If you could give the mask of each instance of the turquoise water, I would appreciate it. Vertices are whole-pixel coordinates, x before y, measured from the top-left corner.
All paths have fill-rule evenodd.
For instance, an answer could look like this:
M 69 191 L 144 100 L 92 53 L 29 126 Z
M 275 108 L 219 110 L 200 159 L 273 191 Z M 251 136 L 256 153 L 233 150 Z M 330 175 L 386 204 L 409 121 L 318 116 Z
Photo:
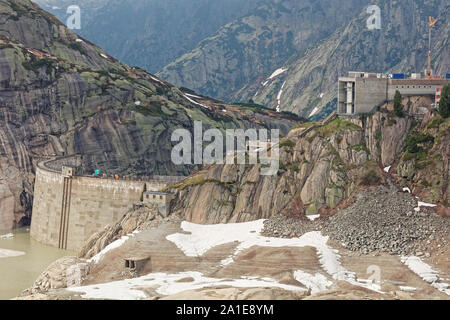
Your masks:
M 75 254 L 72 252 L 58 249 L 41 244 L 30 238 L 29 228 L 23 228 L 12 231 L 0 231 L 0 237 L 6 234 L 13 233 L 13 238 L 5 239 L 0 239 L 0 251 L 3 249 L 24 252 L 24 255 L 13 257 L 0 257 L 0 300 L 10 299 L 16 297 L 24 290 L 30 287 L 41 273 L 53 262 L 61 257 Z

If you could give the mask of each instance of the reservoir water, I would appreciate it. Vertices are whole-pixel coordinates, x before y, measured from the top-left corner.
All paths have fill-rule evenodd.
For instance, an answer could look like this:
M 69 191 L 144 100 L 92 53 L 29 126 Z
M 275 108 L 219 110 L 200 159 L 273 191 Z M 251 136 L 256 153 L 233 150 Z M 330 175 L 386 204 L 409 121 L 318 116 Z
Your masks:
M 62 250 L 41 244 L 30 238 L 29 228 L 23 228 L 12 231 L 0 231 L 0 300 L 10 299 L 15 297 L 23 291 L 31 286 L 37 278 L 51 263 L 64 256 L 74 255 L 74 252 Z

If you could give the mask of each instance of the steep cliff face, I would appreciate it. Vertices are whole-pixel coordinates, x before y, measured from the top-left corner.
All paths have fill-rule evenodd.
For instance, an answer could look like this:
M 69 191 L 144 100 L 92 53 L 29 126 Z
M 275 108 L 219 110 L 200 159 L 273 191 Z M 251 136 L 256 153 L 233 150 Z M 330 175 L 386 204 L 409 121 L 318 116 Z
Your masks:
M 329 36 L 338 28 L 354 16 L 354 12 L 358 12 L 369 2 L 362 0 L 338 1 L 320 0 L 316 1 L 302 0 L 259 1 L 258 6 L 247 15 L 224 26 L 214 35 L 202 41 L 196 48 L 180 57 L 157 74 L 161 77 L 174 84 L 188 87 L 205 94 L 226 100 L 245 101 L 249 100 L 247 96 L 235 93 L 250 84 L 255 85 L 261 82 L 260 77 L 269 77 L 273 71 L 281 67 L 292 55 L 302 52 L 310 46 Z
M 276 176 L 260 176 L 260 165 L 248 166 L 227 165 L 214 167 L 203 171 L 174 187 L 179 193 L 174 211 L 183 215 L 186 219 L 198 223 L 216 223 L 239 222 L 271 217 L 281 213 L 295 216 L 307 213 L 328 212 L 348 200 L 357 188 L 384 183 L 387 174 L 382 170 L 390 165 L 389 174 L 395 177 L 400 185 L 409 187 L 427 200 L 446 206 L 449 196 L 447 188 L 448 164 L 448 139 L 450 134 L 447 121 L 440 122 L 439 137 L 429 149 L 435 150 L 433 160 L 436 165 L 430 164 L 429 168 L 433 168 L 433 182 L 424 189 L 417 184 L 421 177 L 431 173 L 422 162 L 414 162 L 412 173 L 396 174 L 398 162 L 401 173 L 410 167 L 405 157 L 409 157 L 405 147 L 411 137 L 412 127 L 424 127 L 435 126 L 436 120 L 430 121 L 431 113 L 422 108 L 431 101 L 421 98 L 413 98 L 410 106 L 406 107 L 410 115 L 402 118 L 396 117 L 392 111 L 392 105 L 387 105 L 380 111 L 368 117 L 337 118 L 324 125 L 317 123 L 307 123 L 292 130 L 280 144 L 280 169 Z M 418 122 L 412 115 L 420 113 L 427 113 L 423 122 Z M 408 181 L 400 176 L 407 176 Z M 405 107 L 409 100 L 405 99 Z
M 204 128 L 216 127 L 220 129 L 240 127 L 278 127 L 285 133 L 294 122 L 270 112 L 261 110 L 245 110 L 206 98 L 189 96 L 175 87 L 141 70 L 120 63 L 101 49 L 81 38 L 63 25 L 55 18 L 27 0 L 0 1 L 0 215 L 0 230 L 26 222 L 30 219 L 33 187 L 33 164 L 40 159 L 57 155 L 82 154 L 84 171 L 90 172 L 97 167 L 108 173 L 141 175 L 162 174 L 187 174 L 192 169 L 188 166 L 176 166 L 169 162 L 172 145 L 170 138 L 173 130 L 180 128 L 192 129 L 195 120 L 203 121 Z
M 440 22 L 433 31 L 433 67 L 435 74 L 445 74 L 450 68 L 450 53 L 448 40 L 450 32 L 450 7 L 447 1 L 374 1 L 381 8 L 381 30 L 368 30 L 367 25 L 368 14 L 363 10 L 354 18 L 323 41 L 317 43 L 304 52 L 291 57 L 283 66 L 287 71 L 268 82 L 265 86 L 250 84 L 235 95 L 242 100 L 253 99 L 254 101 L 273 108 L 279 106 L 281 110 L 291 111 L 307 118 L 318 119 L 324 118 L 334 109 L 337 96 L 336 83 L 339 76 L 346 75 L 349 70 L 395 73 L 424 72 L 427 63 L 428 41 L 428 15 L 437 16 Z

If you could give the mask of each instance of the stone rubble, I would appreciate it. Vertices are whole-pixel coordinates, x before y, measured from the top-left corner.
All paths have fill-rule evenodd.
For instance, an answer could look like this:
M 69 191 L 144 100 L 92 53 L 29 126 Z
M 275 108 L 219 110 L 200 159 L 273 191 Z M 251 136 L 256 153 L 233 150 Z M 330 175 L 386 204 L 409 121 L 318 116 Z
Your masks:
M 450 230 L 450 219 L 439 216 L 430 208 L 422 207 L 418 213 L 414 210 L 418 205 L 418 199 L 408 193 L 399 192 L 393 185 L 372 187 L 358 194 L 355 203 L 349 207 L 326 219 L 322 218 L 312 222 L 305 218 L 289 218 L 278 216 L 266 221 L 262 234 L 266 236 L 281 237 L 297 237 L 314 230 L 319 230 L 344 247 L 360 254 L 368 254 L 374 252 L 385 252 L 395 255 L 413 255 L 430 257 L 433 249 L 444 247 L 448 244 L 448 230 Z

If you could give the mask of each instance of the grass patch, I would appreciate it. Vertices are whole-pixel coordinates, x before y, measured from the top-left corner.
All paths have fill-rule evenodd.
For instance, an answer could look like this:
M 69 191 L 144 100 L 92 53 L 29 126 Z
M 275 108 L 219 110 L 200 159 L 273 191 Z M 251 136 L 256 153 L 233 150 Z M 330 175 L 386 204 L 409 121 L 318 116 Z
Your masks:
M 69 44 L 69 48 L 70 48 L 79 52 L 83 55 L 87 55 L 87 52 L 85 48 L 83 48 L 82 44 L 77 42 L 73 43 L 71 43 Z
M 317 122 L 306 122 L 304 123 L 298 124 L 292 127 L 292 129 L 301 129 L 299 128 L 307 129 L 317 124 Z
M 428 129 L 438 129 L 440 126 L 444 121 L 439 115 L 435 117 L 428 123 L 427 128 Z
M 191 187 L 199 185 L 202 185 L 207 182 L 206 181 L 204 177 L 205 177 L 205 174 L 199 174 L 191 177 L 189 177 L 178 184 L 171 186 L 166 189 L 168 189 L 175 188 L 173 189 L 183 190 L 188 187 Z
M 135 112 L 142 114 L 144 116 L 155 117 L 159 117 L 164 119 L 168 119 L 168 115 L 163 112 L 161 106 L 153 103 L 153 104 L 147 106 L 139 105 L 133 105 L 130 109 Z
M 291 149 L 295 147 L 295 144 L 292 140 L 288 139 L 283 139 L 280 143 L 280 148 L 284 148 L 283 147 Z
M 45 58 L 37 60 L 23 62 L 22 64 L 25 69 L 30 70 L 36 72 L 41 68 L 44 67 L 46 68 L 46 72 L 47 74 L 51 74 L 52 69 L 53 65 L 53 61 Z
M 422 161 L 426 160 L 427 156 L 428 155 L 424 152 L 415 153 L 405 152 L 405 153 L 402 158 L 402 161 L 406 162 L 412 160 Z
M 356 145 L 351 147 L 353 148 L 351 149 L 358 151 L 364 151 L 369 154 L 370 154 L 370 150 L 364 145 Z
M 320 127 L 316 129 L 321 136 L 324 137 L 329 137 L 335 134 L 336 133 L 346 131 L 360 131 L 363 129 L 362 128 L 348 121 L 338 118 L 321 127 Z

